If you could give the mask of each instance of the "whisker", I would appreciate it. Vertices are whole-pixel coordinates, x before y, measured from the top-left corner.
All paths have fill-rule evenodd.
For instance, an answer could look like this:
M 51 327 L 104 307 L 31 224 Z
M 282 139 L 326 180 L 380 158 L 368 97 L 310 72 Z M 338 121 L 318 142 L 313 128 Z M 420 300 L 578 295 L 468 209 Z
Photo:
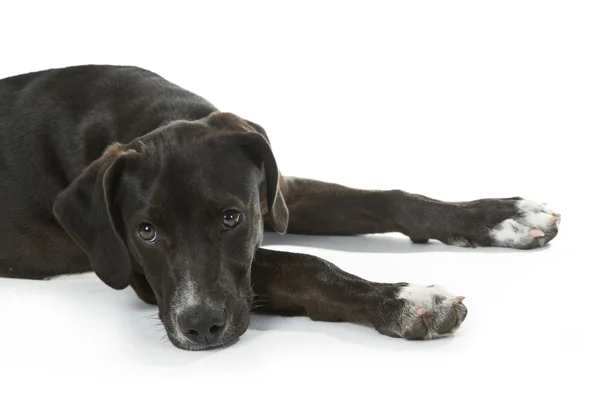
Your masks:
M 153 313 L 153 314 L 140 317 L 132 321 L 134 323 L 136 323 L 142 320 L 149 319 L 159 319 L 157 314 L 155 313 Z

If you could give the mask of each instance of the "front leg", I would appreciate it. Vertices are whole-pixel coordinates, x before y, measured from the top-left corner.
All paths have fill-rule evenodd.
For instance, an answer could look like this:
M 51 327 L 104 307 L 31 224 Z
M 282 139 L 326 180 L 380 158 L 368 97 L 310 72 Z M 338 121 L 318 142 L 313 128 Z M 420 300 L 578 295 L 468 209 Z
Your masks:
M 543 246 L 557 235 L 561 216 L 543 204 L 521 198 L 485 199 L 468 202 L 446 202 L 398 190 L 379 191 L 355 189 L 336 184 L 300 178 L 284 178 L 281 186 L 289 211 L 288 233 L 324 235 L 349 235 L 394 232 L 400 232 L 408 236 L 416 243 L 424 243 L 433 238 L 447 244 L 472 247 L 481 246 L 492 246 L 528 249 Z
M 459 327 L 466 317 L 467 309 L 462 303 L 463 297 L 454 296 L 436 285 L 424 286 L 402 283 L 376 283 L 365 280 L 344 271 L 328 261 L 309 255 L 259 249 L 252 264 L 252 282 L 255 295 L 253 311 L 286 315 L 305 315 L 316 321 L 349 322 L 369 326 L 388 336 L 410 339 L 431 339 L 449 335 Z

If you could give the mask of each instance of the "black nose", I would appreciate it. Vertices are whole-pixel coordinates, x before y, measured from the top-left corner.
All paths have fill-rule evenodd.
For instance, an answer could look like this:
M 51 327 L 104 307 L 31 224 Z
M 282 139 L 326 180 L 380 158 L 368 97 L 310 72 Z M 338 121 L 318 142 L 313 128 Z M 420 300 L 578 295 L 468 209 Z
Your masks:
M 197 343 L 211 345 L 218 341 L 225 327 L 225 321 L 224 312 L 215 308 L 197 307 L 191 307 L 181 312 L 178 318 L 178 323 L 181 330 L 184 335 L 191 340 Z

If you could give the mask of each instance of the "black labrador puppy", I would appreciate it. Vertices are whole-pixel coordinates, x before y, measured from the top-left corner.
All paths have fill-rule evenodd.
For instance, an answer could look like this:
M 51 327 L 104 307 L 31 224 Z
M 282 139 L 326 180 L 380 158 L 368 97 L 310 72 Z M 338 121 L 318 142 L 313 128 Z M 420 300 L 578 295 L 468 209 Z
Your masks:
M 260 249 L 264 230 L 317 235 L 350 235 L 401 231 L 418 244 L 434 239 L 453 246 L 499 246 L 527 249 L 543 246 L 557 235 L 560 216 L 544 205 L 517 197 L 450 203 L 400 191 L 367 191 L 311 180 L 281 176 L 265 130 L 258 124 L 218 110 L 206 100 L 146 70 L 134 67 L 89 65 L 35 72 L 0 80 L 0 277 L 39 279 L 92 270 L 109 286 L 118 290 L 131 286 L 143 301 L 158 305 L 159 315 L 174 346 L 192 351 L 230 344 L 246 331 L 251 310 L 287 315 L 305 315 L 319 321 L 346 321 L 371 326 L 385 335 L 410 339 L 429 339 L 449 335 L 457 329 L 468 313 L 460 298 L 439 287 L 369 282 L 341 270 L 334 265 L 314 256 Z

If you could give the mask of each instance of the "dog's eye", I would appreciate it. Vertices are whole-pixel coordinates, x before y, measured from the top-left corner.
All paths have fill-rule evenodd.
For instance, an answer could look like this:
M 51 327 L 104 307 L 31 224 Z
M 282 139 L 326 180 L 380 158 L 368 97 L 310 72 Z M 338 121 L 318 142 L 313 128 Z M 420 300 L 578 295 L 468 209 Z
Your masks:
M 233 210 L 229 210 L 223 213 L 223 226 L 227 229 L 232 229 L 239 225 L 240 221 L 241 223 L 242 216 L 240 212 Z
M 157 236 L 155 227 L 152 225 L 148 223 L 143 223 L 138 226 L 138 234 L 141 239 L 148 242 L 152 242 L 156 241 Z

